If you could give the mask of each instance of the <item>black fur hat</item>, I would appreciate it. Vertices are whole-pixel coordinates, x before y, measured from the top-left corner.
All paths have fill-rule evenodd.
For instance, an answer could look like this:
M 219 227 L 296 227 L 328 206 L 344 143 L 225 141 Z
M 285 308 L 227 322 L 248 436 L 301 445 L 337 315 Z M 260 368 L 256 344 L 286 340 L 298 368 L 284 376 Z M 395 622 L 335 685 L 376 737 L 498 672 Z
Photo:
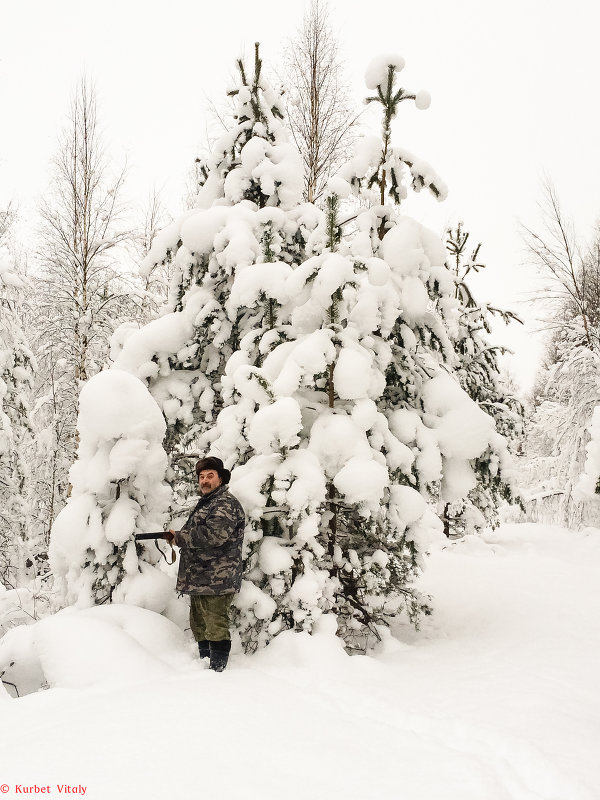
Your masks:
M 195 469 L 197 477 L 199 477 L 200 472 L 204 470 L 212 470 L 216 471 L 224 485 L 228 484 L 231 476 L 230 471 L 224 467 L 222 460 L 216 457 L 209 456 L 201 459 L 196 463 Z

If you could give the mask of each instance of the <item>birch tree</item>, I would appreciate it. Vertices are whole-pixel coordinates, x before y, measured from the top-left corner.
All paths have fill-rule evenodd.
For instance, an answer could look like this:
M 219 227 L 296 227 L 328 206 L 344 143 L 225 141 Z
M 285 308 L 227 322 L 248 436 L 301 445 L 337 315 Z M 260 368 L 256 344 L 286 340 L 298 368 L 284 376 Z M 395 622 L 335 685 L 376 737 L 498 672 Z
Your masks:
M 43 419 L 42 426 L 46 432 L 44 452 L 38 454 L 41 466 L 40 475 L 46 495 L 50 524 L 69 486 L 64 468 L 74 460 L 78 396 L 82 383 L 100 370 L 107 357 L 109 339 L 128 300 L 127 288 L 117 274 L 121 247 L 128 235 L 123 226 L 121 196 L 124 178 L 124 168 L 112 175 L 99 124 L 95 89 L 86 78 L 82 78 L 72 96 L 67 124 L 60 138 L 57 153 L 52 164 L 52 183 L 40 206 L 41 225 L 37 259 L 39 265 L 38 348 L 40 360 L 37 412 Z
M 597 318 L 598 292 L 593 290 L 597 285 L 600 272 L 600 244 L 597 240 L 590 248 L 581 239 L 572 220 L 567 217 L 562 209 L 556 188 L 548 178 L 543 185 L 543 196 L 539 206 L 541 213 L 541 224 L 537 230 L 523 225 L 522 234 L 529 262 L 537 269 L 544 282 L 544 287 L 537 293 L 537 299 L 547 303 L 546 323 L 548 327 L 563 326 L 568 319 L 571 329 L 580 328 L 582 335 L 582 344 L 593 350 L 598 348 L 598 332 L 591 317 Z
M 327 3 L 322 0 L 312 0 L 301 27 L 289 44 L 286 53 L 287 112 L 292 136 L 302 156 L 305 168 L 304 197 L 309 202 L 319 201 L 330 176 L 335 173 L 343 161 L 354 138 L 354 131 L 358 116 L 351 103 L 348 86 L 345 79 L 337 41 L 330 25 Z
M 169 262 L 154 263 L 145 261 L 156 235 L 172 221 L 164 207 L 157 189 L 153 188 L 148 197 L 141 222 L 133 237 L 133 248 L 137 263 L 144 263 L 146 268 L 139 271 L 142 284 L 142 296 L 140 306 L 140 315 L 143 323 L 147 322 L 157 316 L 160 307 L 167 301 L 170 281 L 173 273 L 173 265 Z

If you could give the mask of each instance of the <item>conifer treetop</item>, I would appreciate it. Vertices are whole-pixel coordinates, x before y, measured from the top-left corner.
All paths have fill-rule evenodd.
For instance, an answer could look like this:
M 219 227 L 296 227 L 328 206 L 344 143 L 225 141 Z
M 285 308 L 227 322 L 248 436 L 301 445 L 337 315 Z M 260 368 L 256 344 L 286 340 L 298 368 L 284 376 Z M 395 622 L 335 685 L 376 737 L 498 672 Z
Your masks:
M 216 141 L 211 156 L 200 166 L 204 179 L 195 206 L 206 209 L 216 201 L 234 205 L 244 199 L 253 201 L 260 209 L 266 206 L 280 206 L 287 209 L 301 203 L 303 186 L 303 168 L 299 152 L 289 139 L 287 131 L 283 124 L 283 105 L 280 97 L 268 83 L 262 72 L 262 65 L 258 42 L 255 46 L 254 69 L 250 75 L 242 59 L 238 60 L 239 85 L 227 93 L 238 101 L 234 116 L 235 126 Z
M 354 158 L 340 170 L 339 177 L 351 185 L 354 191 L 360 194 L 372 204 L 384 206 L 389 199 L 398 205 L 407 195 L 408 183 L 416 193 L 426 187 L 439 202 L 447 197 L 447 187 L 431 166 L 405 148 L 392 145 L 392 123 L 398 112 L 400 104 L 407 100 L 414 101 L 417 108 L 424 111 L 430 105 L 430 95 L 424 91 L 413 93 L 396 85 L 398 73 L 404 68 L 404 59 L 396 54 L 380 56 L 371 62 L 366 73 L 367 88 L 376 92 L 365 99 L 365 104 L 378 103 L 382 106 L 382 138 L 365 137 L 357 147 Z

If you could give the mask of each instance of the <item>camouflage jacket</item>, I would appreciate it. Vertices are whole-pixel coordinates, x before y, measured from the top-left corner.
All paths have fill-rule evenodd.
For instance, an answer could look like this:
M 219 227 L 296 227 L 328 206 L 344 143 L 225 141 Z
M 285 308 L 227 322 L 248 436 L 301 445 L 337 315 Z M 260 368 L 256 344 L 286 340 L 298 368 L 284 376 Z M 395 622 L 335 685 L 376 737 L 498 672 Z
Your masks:
M 180 559 L 176 591 L 188 594 L 217 595 L 234 593 L 240 589 L 242 570 L 242 547 L 245 524 L 245 516 L 241 504 L 228 490 L 227 486 L 220 486 L 208 495 L 201 498 L 183 527 L 177 534 L 176 543 L 180 548 Z

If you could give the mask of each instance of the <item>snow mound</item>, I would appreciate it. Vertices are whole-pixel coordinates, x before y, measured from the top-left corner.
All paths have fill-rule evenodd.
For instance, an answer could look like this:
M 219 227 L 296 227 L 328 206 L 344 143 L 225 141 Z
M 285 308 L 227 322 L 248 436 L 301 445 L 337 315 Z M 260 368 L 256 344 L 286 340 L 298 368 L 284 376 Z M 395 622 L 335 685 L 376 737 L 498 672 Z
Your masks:
M 315 633 L 286 631 L 278 635 L 267 647 L 256 654 L 252 659 L 253 666 L 262 667 L 297 670 L 318 668 L 326 664 L 329 670 L 334 664 L 343 669 L 349 659 L 343 647 L 343 643 L 335 634 L 336 624 L 334 615 L 325 614 L 314 625 Z
M 129 605 L 114 604 L 81 610 L 68 608 L 28 626 L 20 626 L 9 631 L 0 641 L 0 673 L 4 673 L 3 679 L 15 685 L 21 697 L 47 686 L 74 689 L 90 688 L 95 686 L 145 682 L 166 679 L 175 671 L 194 667 L 194 660 L 187 650 L 186 637 L 177 626 L 159 614 Z

